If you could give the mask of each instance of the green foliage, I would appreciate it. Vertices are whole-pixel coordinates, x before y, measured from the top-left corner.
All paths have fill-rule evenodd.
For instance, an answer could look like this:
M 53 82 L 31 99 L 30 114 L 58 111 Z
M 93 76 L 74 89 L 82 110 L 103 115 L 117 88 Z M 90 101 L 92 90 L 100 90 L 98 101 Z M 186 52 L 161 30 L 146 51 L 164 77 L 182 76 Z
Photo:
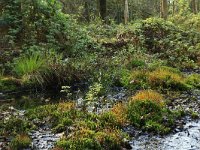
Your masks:
M 147 69 L 139 69 L 130 71 L 125 74 L 122 74 L 121 81 L 122 84 L 130 89 L 148 89 L 148 88 L 164 90 L 164 89 L 173 90 L 187 90 L 192 88 L 193 87 L 198 86 L 198 76 L 196 75 L 194 75 L 188 78 L 184 77 L 183 75 L 178 69 L 164 66 L 160 66 L 155 68 L 154 67 Z
M 29 110 L 26 115 L 30 120 L 37 120 L 41 122 L 47 121 L 51 123 L 53 128 L 55 132 L 63 132 L 67 130 L 71 133 L 59 141 L 58 141 L 56 145 L 61 148 L 74 150 L 75 149 L 79 150 L 84 149 L 120 149 L 123 143 L 123 138 L 127 137 L 119 128 L 120 126 L 115 116 L 110 112 L 103 113 L 98 115 L 86 112 L 83 114 L 81 110 L 75 109 L 72 103 L 60 103 L 60 104 L 41 106 L 34 109 Z M 68 130 L 68 127 L 72 127 L 74 130 Z
M 10 148 L 13 150 L 19 150 L 27 148 L 29 148 L 31 144 L 31 140 L 27 135 L 21 134 L 22 135 L 17 135 L 11 142 L 10 144 Z
M 17 76 L 21 78 L 26 85 L 32 85 L 32 84 L 36 86 L 37 84 L 42 85 L 46 84 L 45 83 L 45 77 L 49 75 L 49 67 L 47 62 L 47 58 L 46 58 L 40 54 L 36 53 L 34 53 L 32 54 L 27 56 L 23 56 L 16 60 L 15 59 L 13 70 L 13 72 L 15 72 Z
M 156 132 L 160 134 L 164 134 L 169 133 L 169 132 L 173 126 L 173 123 L 176 118 L 179 117 L 175 112 L 172 112 L 159 104 L 155 101 L 146 99 L 148 100 L 133 100 L 129 102 L 128 109 L 128 117 L 130 121 L 134 126 L 142 128 L 144 130 L 146 130 L 152 132 Z M 166 123 L 163 118 L 167 118 L 168 122 Z
M 2 130 L 4 134 L 8 133 L 12 135 L 15 134 L 23 133 L 27 133 L 29 131 L 34 127 L 33 124 L 26 120 L 18 117 L 13 117 L 9 118 L 10 119 L 4 121 L 2 125 L 1 130 Z
M 89 101 L 96 101 L 99 95 L 101 94 L 103 86 L 102 88 L 102 85 L 99 83 L 94 83 L 93 85 L 89 87 L 89 90 L 86 94 L 86 100 Z
M 148 76 L 148 81 L 151 86 L 151 87 L 155 88 L 156 87 L 160 87 L 164 89 L 166 88 L 167 89 L 185 90 L 186 90 L 190 88 L 185 82 L 185 79 L 180 72 L 177 72 L 177 70 L 172 68 L 167 67 L 160 67 L 162 68 L 157 68 L 156 70 L 149 73 Z
M 0 90 L 3 91 L 14 91 L 20 89 L 22 82 L 21 80 L 16 79 L 12 77 L 0 77 Z
M 56 50 L 63 51 L 69 56 L 82 56 L 84 52 L 88 50 L 93 44 L 91 38 L 88 36 L 86 31 L 80 27 L 72 17 L 62 12 L 62 4 L 58 1 L 48 1 L 50 0 L 40 1 L 38 0 L 34 1 L 28 0 L 23 2 L 16 0 L 10 1 L 3 0 L 3 10 L 2 19 L 7 23 L 8 31 L 6 37 L 9 42 L 11 46 L 15 47 L 18 45 L 26 51 L 33 46 L 38 46 L 43 48 L 48 49 L 52 48 Z
M 138 49 L 144 49 L 147 51 L 144 53 L 149 53 L 154 55 L 157 57 L 154 59 L 159 59 L 166 60 L 168 65 L 175 67 L 182 68 L 193 68 L 197 67 L 198 63 L 199 51 L 199 42 L 200 36 L 199 32 L 194 31 L 190 30 L 184 30 L 173 23 L 159 18 L 151 18 L 144 20 L 128 26 L 129 27 L 118 35 L 118 41 L 125 41 L 133 45 Z
M 56 145 L 59 147 L 66 149 L 74 150 L 91 149 L 104 150 L 102 149 L 116 150 L 120 150 L 121 148 L 120 136 L 125 136 L 119 130 L 115 130 L 111 132 L 110 130 L 105 130 L 101 132 L 95 132 L 91 130 L 83 129 L 80 130 L 75 132 L 70 139 L 63 139 L 60 141 L 58 141 Z
M 21 77 L 22 76 L 27 76 L 39 72 L 40 70 L 44 70 L 48 67 L 45 67 L 46 63 L 46 59 L 39 54 L 36 53 L 28 56 L 25 56 L 21 57 L 15 61 L 15 65 L 13 69 L 14 71 L 17 75 L 17 76 Z
M 200 32 L 200 27 L 199 22 L 200 24 L 200 18 L 199 14 L 189 14 L 185 15 L 176 15 L 172 17 L 169 18 L 170 22 L 171 20 L 172 22 L 185 30 L 193 30 L 199 32 Z
M 129 65 L 131 69 L 132 68 L 137 68 L 135 67 L 140 68 L 147 66 L 146 65 L 146 63 L 142 60 L 135 59 L 137 60 L 132 60 Z
M 200 75 L 198 74 L 191 74 L 193 75 L 189 75 L 186 79 L 186 83 L 193 86 L 197 88 L 200 88 Z
M 129 117 L 131 122 L 135 125 L 139 127 L 144 126 L 147 120 L 153 120 L 155 121 L 159 119 L 161 115 L 161 111 L 162 109 L 159 105 L 154 102 L 150 100 L 142 101 L 136 101 L 138 100 L 130 102 L 128 110 L 128 117 Z

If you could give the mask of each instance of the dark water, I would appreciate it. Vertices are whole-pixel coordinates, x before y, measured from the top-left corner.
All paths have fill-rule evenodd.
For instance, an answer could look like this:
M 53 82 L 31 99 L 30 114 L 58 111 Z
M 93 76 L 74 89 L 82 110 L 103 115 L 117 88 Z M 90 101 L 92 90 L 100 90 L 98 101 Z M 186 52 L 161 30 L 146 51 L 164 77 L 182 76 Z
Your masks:
M 139 136 L 134 136 L 130 142 L 130 144 L 134 150 L 200 150 L 200 119 L 193 120 L 187 116 L 184 121 L 182 129 L 176 128 L 172 134 L 164 136 L 157 136 L 149 134 L 145 134 L 141 133 Z M 33 108 L 41 105 L 50 104 L 66 101 L 68 99 L 64 96 L 54 96 L 55 93 L 42 93 L 34 94 L 30 93 L 26 93 L 22 95 L 21 94 L 17 94 L 10 96 L 4 96 L 2 93 L 0 96 L 0 107 L 8 105 L 15 109 L 23 117 L 24 110 L 29 108 Z M 33 141 L 32 146 L 34 149 L 41 150 L 45 150 L 52 149 L 54 143 L 62 137 L 62 134 L 54 134 L 48 126 L 39 127 L 39 129 L 31 132 L 29 134 Z M 195 112 L 200 113 L 200 90 L 195 90 L 190 92 L 184 92 L 177 97 L 173 99 L 170 105 L 170 109 L 177 109 L 179 106 L 185 110 L 190 109 Z M 112 105 L 112 103 L 116 103 L 118 101 L 122 101 L 127 98 L 126 91 L 122 88 L 123 89 L 118 88 L 115 92 L 107 95 L 106 97 L 111 102 L 104 107 L 101 106 L 100 109 L 109 109 Z M 81 93 L 80 95 L 76 93 L 73 98 L 77 100 L 81 98 Z M 3 144 L 0 136 L 0 145 Z M 133 127 L 131 132 L 135 132 Z M 6 99 L 6 101 L 3 100 Z

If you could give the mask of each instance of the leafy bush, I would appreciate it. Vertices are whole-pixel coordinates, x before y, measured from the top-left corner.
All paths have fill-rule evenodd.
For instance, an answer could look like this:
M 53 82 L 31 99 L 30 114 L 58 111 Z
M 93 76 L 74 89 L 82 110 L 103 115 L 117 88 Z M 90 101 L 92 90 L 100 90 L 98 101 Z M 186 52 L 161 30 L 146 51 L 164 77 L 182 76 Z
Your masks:
M 143 70 L 144 69 L 140 70 L 134 70 L 128 74 L 128 71 L 126 75 L 125 73 L 126 76 L 123 75 L 122 78 L 122 82 L 121 80 L 122 84 L 123 84 L 128 87 L 132 89 L 138 89 L 142 88 L 145 89 L 149 86 L 147 80 L 148 75 L 148 71 L 147 70 Z
M 130 68 L 141 67 L 141 68 L 147 65 L 146 64 L 143 60 L 141 60 L 135 59 L 131 61 L 129 65 Z
M 162 109 L 155 101 L 149 100 L 142 101 L 138 100 L 134 100 L 130 102 L 128 108 L 128 117 L 133 125 L 140 127 L 145 126 L 147 121 L 150 120 L 156 121 L 160 120 L 161 116 L 162 116 L 161 111 Z
M 170 17 L 169 20 L 173 22 L 175 24 L 186 30 L 192 30 L 190 29 L 200 32 L 200 18 L 199 14 L 195 14 L 191 13 L 192 14 L 182 15 L 178 14 Z
M 173 67 L 186 68 L 192 68 L 196 67 L 198 62 L 198 58 L 200 54 L 198 48 L 199 50 L 199 42 L 200 36 L 199 32 L 189 30 L 184 30 L 173 23 L 169 21 L 164 20 L 160 18 L 150 18 L 131 25 L 126 29 L 128 30 L 122 31 L 125 33 L 120 33 L 118 36 L 118 40 L 123 41 L 121 40 L 126 41 L 130 44 L 135 46 L 136 49 L 140 49 L 144 50 L 145 49 L 147 53 L 156 55 L 157 59 L 167 60 L 167 64 Z

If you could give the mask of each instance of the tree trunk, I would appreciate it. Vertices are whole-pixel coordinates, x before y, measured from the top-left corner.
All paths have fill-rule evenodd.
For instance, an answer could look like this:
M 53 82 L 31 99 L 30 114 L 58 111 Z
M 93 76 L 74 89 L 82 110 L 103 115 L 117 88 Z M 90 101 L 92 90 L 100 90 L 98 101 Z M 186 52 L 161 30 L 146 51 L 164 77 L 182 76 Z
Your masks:
M 84 11 L 85 18 L 87 22 L 90 22 L 90 18 L 89 7 L 89 1 L 87 0 L 85 0 L 85 13 Z
M 200 12 L 200 1 L 197 1 L 197 4 L 198 12 Z
M 173 0 L 172 6 L 173 8 L 172 12 L 173 10 L 172 14 L 175 15 L 176 8 L 176 4 L 175 0 Z
M 99 0 L 100 8 L 100 13 L 101 19 L 105 21 L 107 13 L 107 11 L 106 0 Z
M 129 11 L 128 4 L 128 0 L 125 0 L 125 5 L 124 14 L 124 18 L 125 24 L 127 24 L 129 19 Z
M 160 9 L 161 17 L 165 19 L 167 19 L 168 13 L 168 0 L 161 0 L 161 7 L 160 5 L 161 8 Z
M 199 0 L 191 0 L 190 3 L 192 13 L 197 14 L 198 12 L 198 5 L 197 7 L 198 3 Z

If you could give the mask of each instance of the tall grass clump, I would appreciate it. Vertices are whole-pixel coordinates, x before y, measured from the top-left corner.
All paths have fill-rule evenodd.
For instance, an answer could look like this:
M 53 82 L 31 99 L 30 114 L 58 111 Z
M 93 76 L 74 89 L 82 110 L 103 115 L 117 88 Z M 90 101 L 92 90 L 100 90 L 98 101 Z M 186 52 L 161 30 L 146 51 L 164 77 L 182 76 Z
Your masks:
M 45 69 L 46 65 L 46 59 L 45 59 L 39 54 L 35 53 L 33 54 L 32 54 L 28 56 L 24 56 L 20 58 L 15 61 L 14 70 L 14 71 L 18 77 L 20 77 L 26 75 L 30 75 L 40 71 L 40 70 Z
M 23 80 L 23 82 L 27 83 L 38 84 L 43 85 L 46 79 L 45 79 L 46 77 L 49 73 L 49 67 L 48 63 L 47 58 L 46 58 L 42 55 L 38 53 L 33 53 L 29 55 L 25 55 L 21 57 L 16 60 L 15 60 L 14 64 L 13 71 L 16 75 L 19 78 Z

